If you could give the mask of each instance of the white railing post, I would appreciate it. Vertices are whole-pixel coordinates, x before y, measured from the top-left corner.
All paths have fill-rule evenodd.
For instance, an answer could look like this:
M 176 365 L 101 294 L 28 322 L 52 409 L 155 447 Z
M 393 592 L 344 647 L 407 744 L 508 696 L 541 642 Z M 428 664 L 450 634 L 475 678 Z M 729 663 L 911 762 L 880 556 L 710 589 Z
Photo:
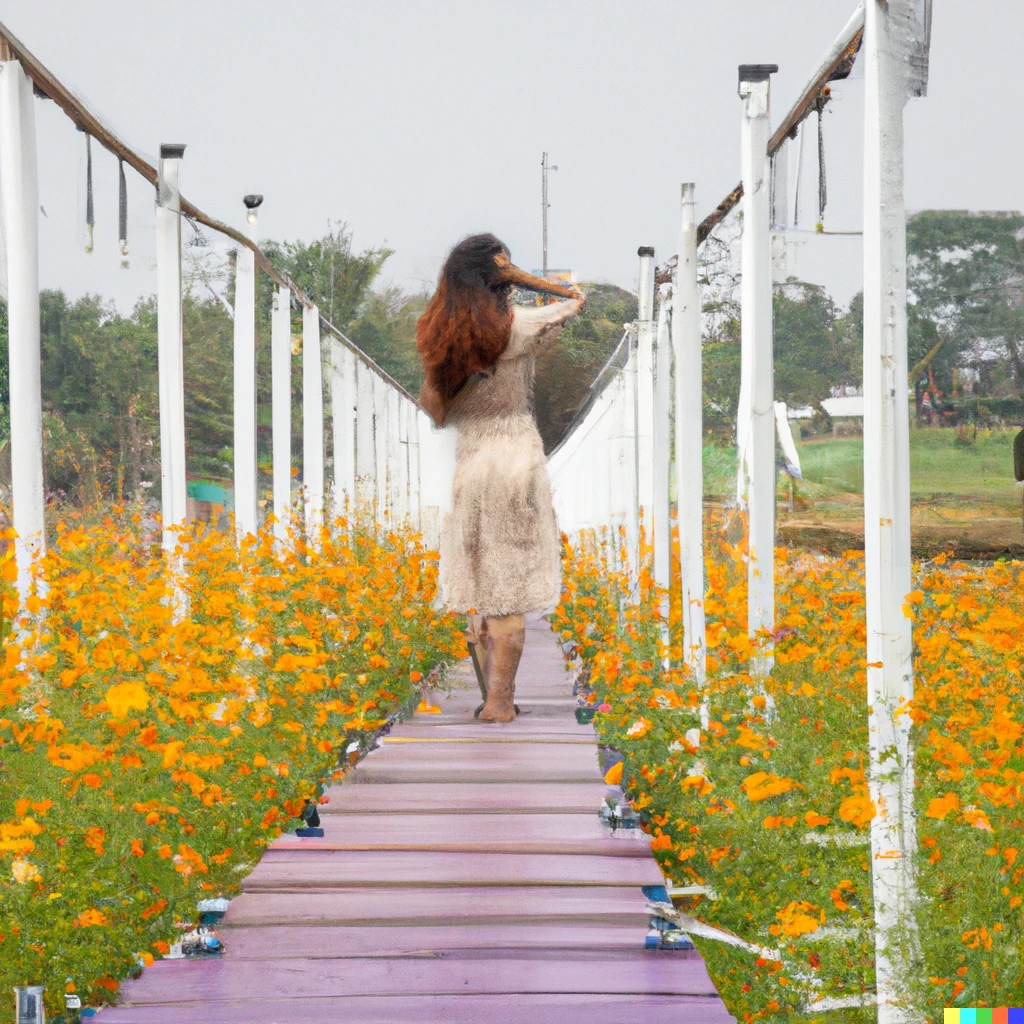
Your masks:
M 420 483 L 420 438 L 421 422 L 418 407 L 411 404 L 408 409 L 409 454 L 410 515 L 417 531 L 422 534 L 422 505 Z
M 234 496 L 236 533 L 239 539 L 258 532 L 256 428 L 255 290 L 255 252 L 240 243 L 237 250 L 235 271 L 233 375 L 234 391 L 233 421 L 234 459 Z M 261 196 L 248 195 L 243 199 L 247 209 L 245 234 L 254 241 L 258 207 L 262 200 Z
M 699 290 L 694 185 L 689 183 L 682 185 L 682 214 L 679 254 L 674 283 L 672 330 L 675 356 L 676 414 L 675 422 L 676 496 L 680 543 L 681 578 L 680 583 L 684 638 L 684 659 L 699 688 L 703 687 L 706 675 L 704 554 L 703 541 L 703 509 L 702 342 L 701 307 Z
M 865 7 L 864 234 L 864 488 L 867 645 L 867 693 L 872 797 L 877 809 L 871 828 L 876 950 L 876 984 L 879 1024 L 900 1024 L 921 1018 L 906 1003 L 908 981 L 915 977 L 914 881 L 913 860 L 917 849 L 913 808 L 914 774 L 909 742 L 910 722 L 901 705 L 914 697 L 911 621 L 902 610 L 911 586 L 909 430 L 907 343 L 905 209 L 903 191 L 903 110 L 907 97 L 907 63 L 900 36 L 911 13 L 909 0 L 867 0 Z
M 387 416 L 387 400 L 384 381 L 375 372 L 371 371 L 373 407 L 374 465 L 374 518 L 379 523 L 383 521 L 385 511 L 388 507 L 387 484 L 387 435 L 388 431 Z
M 669 668 L 668 645 L 669 590 L 671 583 L 671 509 L 670 487 L 671 455 L 670 322 L 675 313 L 671 286 L 666 284 L 661 287 L 654 364 L 653 454 L 654 490 L 651 522 L 654 533 L 654 576 L 656 585 L 664 590 L 664 597 L 659 600 L 663 637 L 666 648 L 663 664 L 665 671 Z
M 752 637 L 760 630 L 774 631 L 775 450 L 772 318 L 772 266 L 771 262 L 769 164 L 767 149 L 769 134 L 769 76 L 778 70 L 776 65 L 741 65 L 739 69 L 739 95 L 744 101 L 742 128 L 743 233 L 742 238 L 741 395 L 737 432 L 739 453 L 739 491 L 748 508 L 748 631 Z M 770 653 L 766 652 L 758 668 L 763 672 L 770 668 Z
M 651 541 L 655 484 L 654 451 L 654 419 L 655 415 L 654 386 L 654 248 L 645 246 L 639 248 L 638 311 L 635 357 L 635 371 L 636 377 L 634 415 L 636 436 L 635 445 L 638 506 L 642 510 L 648 545 Z M 636 567 L 639 572 L 639 560 Z
M 291 291 L 280 286 L 274 294 L 271 329 L 272 381 L 272 442 L 274 534 L 279 545 L 286 541 L 292 504 L 292 434 L 291 411 L 292 404 L 291 385 Z
M 303 484 L 306 532 L 314 546 L 318 545 L 323 513 L 324 470 L 323 391 L 320 323 L 318 308 L 313 304 L 303 307 L 302 369 L 303 373 Z
M 374 480 L 375 466 L 374 411 L 374 380 L 376 376 L 363 360 L 355 357 L 354 367 L 356 384 L 356 498 L 360 514 L 372 513 L 375 499 L 375 484 Z
M 401 450 L 401 444 L 398 401 L 400 396 L 395 389 L 385 383 L 386 454 L 387 490 L 387 502 L 392 526 L 404 516 L 400 491 L 399 466 L 399 454 Z
M 3 223 L 7 248 L 9 375 L 13 525 L 17 535 L 15 542 L 18 593 L 22 610 L 31 591 L 34 560 L 45 552 L 45 542 L 41 392 L 38 221 L 39 201 L 33 88 L 19 61 L 10 60 L 0 63 L 0 185 L 2 189 Z
M 347 348 L 335 340 L 332 344 L 331 379 L 332 422 L 334 453 L 334 478 L 332 487 L 333 515 L 338 518 L 344 514 L 346 496 L 354 511 L 355 499 L 355 456 L 356 356 Z
M 160 445 L 163 547 L 169 557 L 179 543 L 175 532 L 186 520 L 186 472 L 185 447 L 182 300 L 180 190 L 180 168 L 185 145 L 162 145 L 160 155 L 156 216 L 157 250 L 158 372 L 159 376 Z
M 397 405 L 399 445 L 397 454 L 398 466 L 398 516 L 403 525 L 407 523 L 410 515 L 410 472 L 409 451 L 410 447 L 409 424 L 411 409 L 408 403 L 404 397 L 396 393 Z

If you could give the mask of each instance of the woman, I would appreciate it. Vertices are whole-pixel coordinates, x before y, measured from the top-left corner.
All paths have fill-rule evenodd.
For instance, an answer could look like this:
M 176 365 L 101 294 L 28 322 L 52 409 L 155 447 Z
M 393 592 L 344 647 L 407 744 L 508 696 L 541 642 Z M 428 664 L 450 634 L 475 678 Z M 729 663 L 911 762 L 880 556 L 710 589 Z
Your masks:
M 440 546 L 440 586 L 447 608 L 470 616 L 467 637 L 481 666 L 487 694 L 479 719 L 504 723 L 515 719 L 514 682 L 525 639 L 524 612 L 544 610 L 558 603 L 561 589 L 561 548 L 542 442 L 533 416 L 534 364 L 539 350 L 558 336 L 565 321 L 578 313 L 585 300 L 578 288 L 569 289 L 526 273 L 512 265 L 507 247 L 491 234 L 464 238 L 450 253 L 442 269 L 439 285 L 417 326 L 417 347 L 427 373 L 419 401 L 438 426 L 452 424 L 457 429 L 457 449 L 451 512 L 444 518 Z M 515 285 L 572 297 L 571 301 L 540 307 L 514 307 L 510 298 Z

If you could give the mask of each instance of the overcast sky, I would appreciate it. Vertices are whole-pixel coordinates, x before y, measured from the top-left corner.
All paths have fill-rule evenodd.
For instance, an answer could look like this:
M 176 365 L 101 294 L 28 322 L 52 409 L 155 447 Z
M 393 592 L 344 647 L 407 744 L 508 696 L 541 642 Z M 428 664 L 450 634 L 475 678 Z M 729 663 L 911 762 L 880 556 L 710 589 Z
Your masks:
M 540 266 L 540 160 L 545 149 L 559 169 L 550 176 L 549 266 L 573 268 L 579 280 L 603 280 L 634 288 L 638 245 L 654 245 L 658 261 L 675 252 L 680 181 L 696 182 L 699 216 L 710 210 L 739 179 L 741 101 L 735 93 L 738 63 L 778 63 L 772 86 L 773 121 L 781 118 L 854 8 L 853 0 L 330 0 L 295 2 L 177 0 L 161 5 L 104 0 L 8 0 L 2 18 L 17 37 L 131 145 L 153 157 L 162 142 L 186 142 L 182 192 L 211 215 L 242 226 L 242 194 L 263 192 L 259 237 L 309 240 L 323 233 L 330 218 L 349 222 L 357 248 L 386 244 L 395 250 L 382 278 L 412 290 L 433 284 L 445 250 L 466 232 L 491 230 L 510 246 L 514 260 L 528 269 Z M 1012 86 L 1024 31 L 1024 5 L 1006 0 L 935 3 L 929 97 L 911 102 L 907 112 L 907 201 L 909 208 L 1021 209 L 1023 135 Z M 116 161 L 95 147 L 96 252 L 84 255 L 84 139 L 52 103 L 36 102 L 42 205 L 42 283 L 73 295 L 98 291 L 128 309 L 137 296 L 153 292 L 153 189 L 129 170 L 131 270 L 117 266 Z M 863 77 L 839 85 L 825 121 L 830 230 L 859 231 Z M 844 302 L 859 285 L 859 239 L 798 236 L 791 272 L 827 285 Z M 813 227 L 816 184 L 816 138 L 805 154 L 803 221 Z

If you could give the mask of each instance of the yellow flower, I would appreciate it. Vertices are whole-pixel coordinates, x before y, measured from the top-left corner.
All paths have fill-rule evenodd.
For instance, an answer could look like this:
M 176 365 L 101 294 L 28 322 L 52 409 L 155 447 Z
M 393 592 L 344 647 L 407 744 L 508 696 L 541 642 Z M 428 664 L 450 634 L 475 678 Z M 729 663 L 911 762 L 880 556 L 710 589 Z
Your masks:
M 116 718 L 125 718 L 131 710 L 145 711 L 149 704 L 149 696 L 143 684 L 136 682 L 127 682 L 111 686 L 106 692 L 105 699 L 108 707 L 112 715 Z
M 14 880 L 20 884 L 23 884 L 29 881 L 43 881 L 35 865 L 30 862 L 17 856 L 12 863 L 12 873 Z

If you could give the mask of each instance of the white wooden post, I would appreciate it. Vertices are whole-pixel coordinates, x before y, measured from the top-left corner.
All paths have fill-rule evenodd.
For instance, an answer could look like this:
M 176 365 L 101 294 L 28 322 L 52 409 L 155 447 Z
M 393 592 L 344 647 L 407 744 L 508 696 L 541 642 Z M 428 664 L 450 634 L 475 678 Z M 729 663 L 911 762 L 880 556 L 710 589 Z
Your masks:
M 376 376 L 363 360 L 355 356 L 356 404 L 356 504 L 360 514 L 372 512 L 375 495 L 374 473 L 376 465 L 374 439 L 374 380 Z
M 401 450 L 401 442 L 399 424 L 399 393 L 384 381 L 385 393 L 386 441 L 387 501 L 392 525 L 404 516 L 400 491 L 399 468 L 399 454 Z
M 748 631 L 752 637 L 760 630 L 774 631 L 775 449 L 772 318 L 772 287 L 768 143 L 769 133 L 769 76 L 777 70 L 777 65 L 742 65 L 739 69 L 739 94 L 744 101 L 742 128 L 743 233 L 742 238 L 741 398 L 738 425 L 740 492 L 748 507 Z M 759 666 L 761 672 L 770 669 L 770 655 L 767 651 Z
M 303 335 L 302 358 L 303 382 L 303 479 L 305 502 L 305 519 L 307 535 L 315 546 L 319 543 L 319 532 L 322 524 L 324 483 L 324 445 L 322 364 L 319 313 L 315 304 L 303 307 Z
M 645 246 L 639 248 L 638 311 L 635 358 L 636 386 L 636 403 L 634 407 L 636 430 L 636 467 L 638 504 L 642 513 L 648 544 L 651 542 L 655 486 L 654 448 L 655 412 L 654 387 L 654 248 Z
M 33 88 L 19 61 L 10 60 L 0 63 L 0 185 L 2 189 L 3 223 L 7 248 L 9 374 L 13 524 L 17 536 L 15 542 L 18 593 L 22 610 L 31 591 L 34 560 L 45 552 L 41 391 L 38 221 L 39 201 Z
M 291 290 L 279 287 L 274 294 L 271 328 L 272 382 L 272 444 L 274 533 L 279 545 L 286 541 L 292 504 L 292 433 L 291 410 L 292 406 L 291 383 Z
M 867 693 L 872 797 L 877 811 L 871 826 L 872 871 L 876 932 L 876 984 L 879 1024 L 904 1024 L 921 1017 L 905 1004 L 915 945 L 913 909 L 914 877 L 913 862 L 917 849 L 913 808 L 914 774 L 909 744 L 910 721 L 900 706 L 913 698 L 911 621 L 902 610 L 911 586 L 909 430 L 907 344 L 905 211 L 903 191 L 903 108 L 907 98 L 906 59 L 899 34 L 910 14 L 910 0 L 867 0 L 865 5 L 864 234 L 864 488 L 867 641 Z
M 654 576 L 656 585 L 665 591 L 660 606 L 663 640 L 667 648 L 662 665 L 666 671 L 670 666 L 667 652 L 669 605 L 668 593 L 671 585 L 671 542 L 670 489 L 671 455 L 670 322 L 675 313 L 671 286 L 666 284 L 661 287 L 657 328 L 654 370 L 654 432 L 653 457 L 654 485 L 652 525 L 654 533 Z
M 682 185 L 682 213 L 679 254 L 675 276 L 672 327 L 675 362 L 676 417 L 675 421 L 676 497 L 680 538 L 681 588 L 685 662 L 700 689 L 705 684 L 706 672 L 704 551 L 703 546 L 703 501 L 702 350 L 701 307 L 698 283 L 697 234 L 694 184 Z
M 420 483 L 420 437 L 421 421 L 418 406 L 411 404 L 408 408 L 409 432 L 409 470 L 410 514 L 416 530 L 422 534 L 422 507 Z
M 334 454 L 333 513 L 336 518 L 344 515 L 346 496 L 353 507 L 355 502 L 355 455 L 356 363 L 355 353 L 335 340 L 332 344 L 331 396 Z
M 374 516 L 378 523 L 383 521 L 384 513 L 388 506 L 387 481 L 387 455 L 388 433 L 386 384 L 377 373 L 371 371 L 373 403 L 374 467 Z
M 409 427 L 411 407 L 405 398 L 396 392 L 397 405 L 399 445 L 397 454 L 398 466 L 398 502 L 399 510 L 398 515 L 403 524 L 407 523 L 410 513 L 409 448 L 410 450 Z
M 186 520 L 186 471 L 185 448 L 180 201 L 180 167 L 185 146 L 181 145 L 161 145 L 156 215 L 157 251 L 157 320 L 161 463 L 163 547 L 166 554 L 172 555 L 178 542 L 175 532 Z
M 257 497 L 255 311 L 255 262 L 253 250 L 241 244 L 237 248 L 235 279 L 233 372 L 234 394 L 234 496 L 236 533 L 239 539 L 258 532 L 258 502 Z M 251 239 L 255 239 L 255 227 L 260 196 L 245 196 L 247 210 L 245 234 Z

